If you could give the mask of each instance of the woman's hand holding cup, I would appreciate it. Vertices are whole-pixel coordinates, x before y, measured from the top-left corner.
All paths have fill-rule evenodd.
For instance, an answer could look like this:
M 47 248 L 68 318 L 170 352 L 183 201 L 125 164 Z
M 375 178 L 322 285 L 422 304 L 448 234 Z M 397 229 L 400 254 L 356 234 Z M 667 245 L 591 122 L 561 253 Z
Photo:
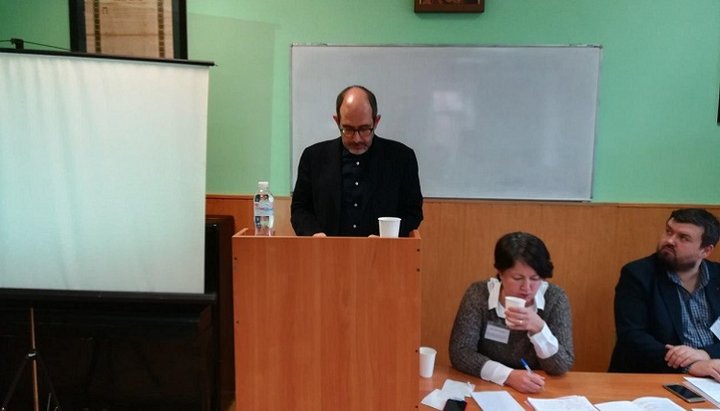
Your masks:
M 532 335 L 533 335 L 541 331 L 545 323 L 537 314 L 534 310 L 525 307 L 525 300 L 521 298 L 508 296 L 505 299 L 505 310 L 506 324 L 510 330 L 526 330 Z

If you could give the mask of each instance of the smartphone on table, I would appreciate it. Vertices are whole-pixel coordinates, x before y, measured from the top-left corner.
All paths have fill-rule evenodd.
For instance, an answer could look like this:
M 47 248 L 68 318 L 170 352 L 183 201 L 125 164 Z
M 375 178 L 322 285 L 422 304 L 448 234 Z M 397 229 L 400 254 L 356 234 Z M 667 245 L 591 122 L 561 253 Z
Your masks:
M 662 386 L 687 402 L 692 403 L 701 402 L 705 400 L 703 397 L 683 385 L 679 384 L 666 384 Z
M 449 399 L 448 399 L 445 404 L 443 411 L 464 411 L 467 405 L 466 401 L 461 400 Z

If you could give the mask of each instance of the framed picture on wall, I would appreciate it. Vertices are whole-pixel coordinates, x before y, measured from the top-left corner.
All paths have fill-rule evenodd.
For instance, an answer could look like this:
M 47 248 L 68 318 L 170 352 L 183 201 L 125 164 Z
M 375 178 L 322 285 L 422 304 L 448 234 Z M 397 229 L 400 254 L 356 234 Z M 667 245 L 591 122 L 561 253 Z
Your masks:
M 484 11 L 484 6 L 485 0 L 414 0 L 414 10 L 416 13 L 429 12 L 462 12 L 467 13 L 469 12 L 480 13 Z
M 106 54 L 138 57 L 172 59 L 187 59 L 186 0 L 69 0 L 70 20 L 70 33 L 71 47 L 73 51 L 100 54 Z

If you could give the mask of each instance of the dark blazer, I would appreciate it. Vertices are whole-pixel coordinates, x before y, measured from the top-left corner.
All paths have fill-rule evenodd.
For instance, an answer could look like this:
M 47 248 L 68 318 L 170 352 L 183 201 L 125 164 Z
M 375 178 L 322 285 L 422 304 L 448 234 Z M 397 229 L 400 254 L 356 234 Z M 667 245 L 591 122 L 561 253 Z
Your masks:
M 622 268 L 620 278 L 616 287 L 614 304 L 617 339 L 609 367 L 609 372 L 627 372 L 660 373 L 682 372 L 684 370 L 669 368 L 664 360 L 666 352 L 665 344 L 682 345 L 682 331 L 681 308 L 675 284 L 667 276 L 665 267 L 657 255 L 653 255 L 629 263 Z M 710 316 L 708 327 L 712 325 L 720 314 L 720 264 L 705 259 L 709 274 L 709 282 L 705 290 Z M 700 348 L 708 352 L 711 358 L 720 358 L 720 341 L 715 337 L 712 345 Z
M 400 236 L 407 236 L 410 231 L 418 227 L 423 218 L 422 205 L 423 200 L 420 188 L 417 159 L 412 149 L 401 143 L 381 138 L 376 135 L 373 139 L 367 174 L 368 199 L 362 212 L 362 219 L 358 232 L 359 237 L 379 233 L 378 216 L 392 216 L 401 218 Z M 300 159 L 295 188 L 292 195 L 291 212 L 291 223 L 297 235 L 312 235 L 318 232 L 323 232 L 330 236 L 340 235 L 342 175 L 342 143 L 339 137 L 335 139 L 317 143 L 305 149 Z

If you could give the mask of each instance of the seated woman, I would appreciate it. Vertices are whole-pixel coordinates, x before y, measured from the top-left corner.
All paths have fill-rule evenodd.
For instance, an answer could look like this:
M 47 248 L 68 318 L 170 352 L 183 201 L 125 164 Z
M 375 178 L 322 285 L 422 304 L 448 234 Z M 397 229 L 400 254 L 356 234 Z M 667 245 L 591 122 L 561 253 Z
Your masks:
M 540 375 L 526 371 L 521 360 L 526 361 L 530 368 L 542 370 L 552 375 L 563 374 L 569 370 L 574 360 L 570 309 L 567 297 L 562 289 L 544 280 L 552 276 L 553 267 L 548 250 L 542 240 L 530 233 L 516 232 L 502 236 L 496 244 L 494 254 L 497 277 L 473 283 L 466 291 L 457 313 L 450 338 L 450 360 L 455 369 L 501 385 L 506 384 L 523 393 L 539 392 L 544 385 L 544 379 Z M 505 307 L 505 297 L 517 297 L 525 301 L 525 307 Z

